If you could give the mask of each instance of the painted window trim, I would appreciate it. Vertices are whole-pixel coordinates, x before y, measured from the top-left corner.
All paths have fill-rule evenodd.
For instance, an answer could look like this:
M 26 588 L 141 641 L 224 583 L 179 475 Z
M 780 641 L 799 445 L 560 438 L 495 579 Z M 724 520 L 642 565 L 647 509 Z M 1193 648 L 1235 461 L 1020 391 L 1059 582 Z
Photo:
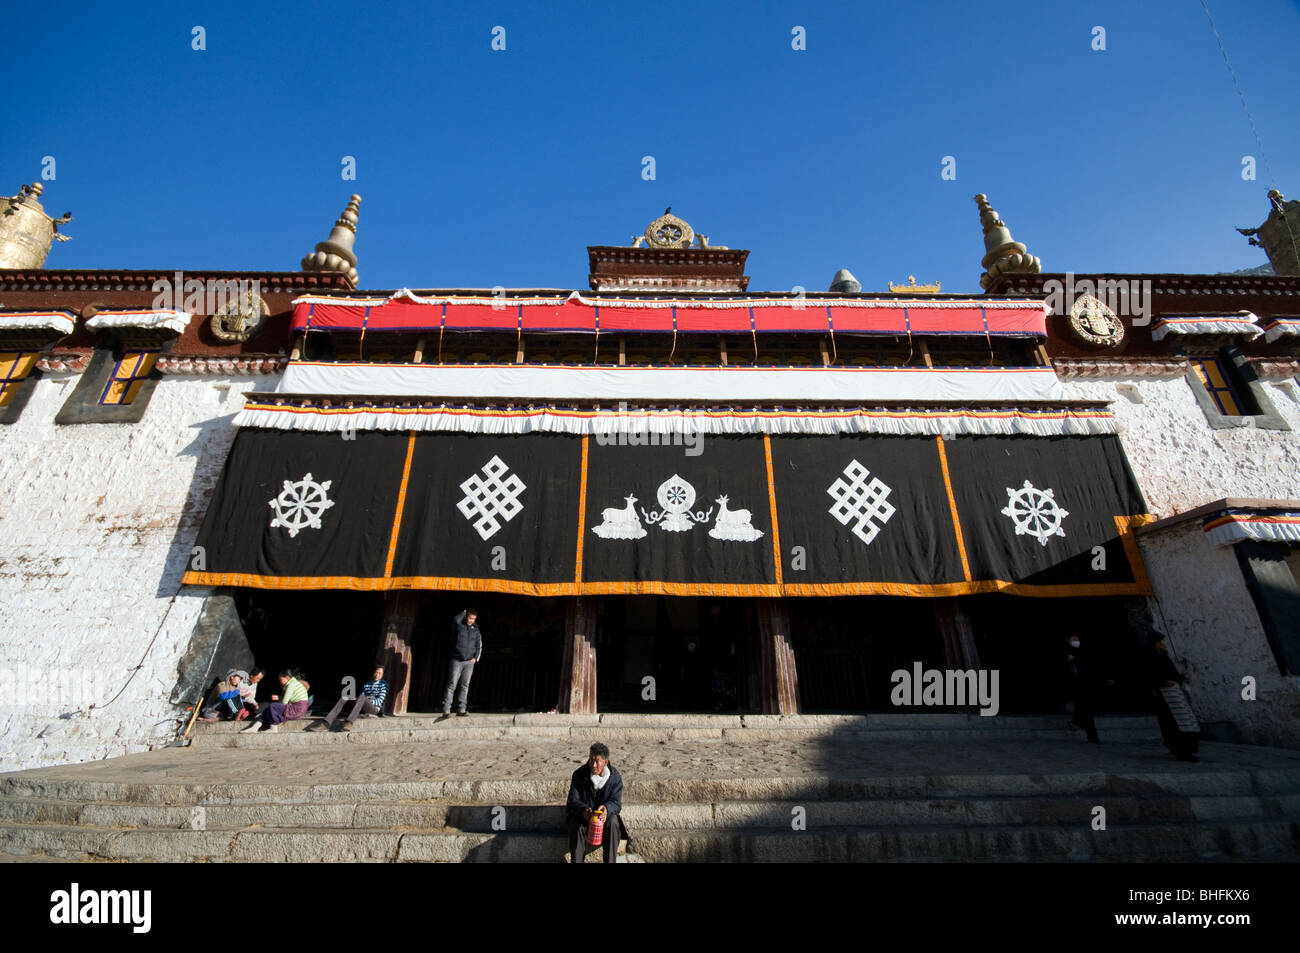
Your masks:
M 1266 390 L 1238 347 L 1228 346 L 1211 355 L 1181 354 L 1189 362 L 1185 376 L 1196 400 L 1212 429 L 1239 429 L 1245 427 L 1269 430 L 1291 430 L 1290 426 L 1277 410 Z M 1191 362 L 1204 357 L 1214 357 L 1225 372 L 1227 382 L 1236 389 L 1238 398 L 1247 398 L 1261 411 L 1257 414 L 1228 415 L 1221 412 L 1215 397 L 1201 381 L 1199 372 Z

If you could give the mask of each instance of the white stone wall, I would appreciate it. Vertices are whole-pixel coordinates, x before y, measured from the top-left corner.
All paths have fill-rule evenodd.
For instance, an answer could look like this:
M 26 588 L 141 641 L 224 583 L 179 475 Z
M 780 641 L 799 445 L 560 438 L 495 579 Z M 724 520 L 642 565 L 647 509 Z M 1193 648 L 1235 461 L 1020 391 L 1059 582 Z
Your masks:
M 1163 517 L 1226 497 L 1300 499 L 1300 392 L 1294 379 L 1263 384 L 1277 410 L 1293 429 L 1287 432 L 1249 428 L 1212 430 L 1185 378 L 1168 379 L 1137 379 L 1125 381 L 1062 381 L 1069 399 L 1109 400 L 1123 430 L 1122 442 L 1151 512 Z
M 235 433 L 230 421 L 243 403 L 243 391 L 269 388 L 274 378 L 163 377 L 140 423 L 54 425 L 54 417 L 75 386 L 77 375 L 49 375 L 39 381 L 18 422 L 0 428 L 0 771 L 96 759 L 144 750 L 173 739 L 183 711 L 169 703 L 180 660 L 202 607 L 203 592 L 177 592 L 199 524 Z M 108 705 L 85 714 L 88 703 Z M 126 683 L 122 696 L 108 701 Z
M 1198 520 L 1141 538 L 1142 552 L 1159 604 L 1153 615 L 1170 637 L 1170 646 L 1182 670 L 1193 677 L 1190 693 L 1196 713 L 1203 721 L 1231 721 L 1249 743 L 1300 746 L 1300 682 L 1281 676 L 1233 550 L 1210 546 Z M 1212 429 L 1184 377 L 1170 378 L 1063 382 L 1069 398 L 1109 400 L 1122 428 L 1122 443 L 1152 513 L 1166 517 L 1225 497 L 1300 499 L 1300 390 L 1293 378 L 1263 384 L 1272 404 L 1293 430 Z M 1242 678 L 1248 674 L 1257 678 L 1258 700 L 1250 703 L 1241 698 Z
M 1192 680 L 1187 690 L 1195 711 L 1202 722 L 1234 722 L 1245 742 L 1300 747 L 1300 680 L 1281 675 L 1232 548 L 1211 546 L 1198 521 L 1191 521 L 1142 538 L 1141 549 L 1160 605 L 1153 613 L 1179 669 Z M 1244 676 L 1255 678 L 1256 700 L 1242 699 Z

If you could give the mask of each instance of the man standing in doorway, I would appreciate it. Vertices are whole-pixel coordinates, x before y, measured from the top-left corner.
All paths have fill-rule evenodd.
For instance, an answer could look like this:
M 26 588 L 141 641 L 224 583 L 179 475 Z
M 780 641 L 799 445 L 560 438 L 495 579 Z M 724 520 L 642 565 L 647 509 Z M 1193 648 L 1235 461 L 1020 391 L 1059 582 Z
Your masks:
M 466 716 L 467 694 L 475 665 L 481 657 L 482 647 L 481 631 L 476 623 L 478 613 L 472 608 L 461 611 L 454 619 L 455 628 L 451 643 L 449 675 L 442 706 L 442 718 L 450 717 L 453 694 L 456 693 L 457 716 Z

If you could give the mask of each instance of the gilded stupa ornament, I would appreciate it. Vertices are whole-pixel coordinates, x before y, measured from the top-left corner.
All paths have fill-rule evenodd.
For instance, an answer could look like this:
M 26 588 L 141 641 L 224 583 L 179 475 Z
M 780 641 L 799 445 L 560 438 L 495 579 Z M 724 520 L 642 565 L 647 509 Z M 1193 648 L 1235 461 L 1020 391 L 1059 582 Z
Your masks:
M 0 200 L 0 269 L 42 269 L 53 241 L 66 242 L 70 237 L 58 233 L 58 226 L 73 220 L 70 212 L 57 219 L 47 214 L 39 200 L 44 187 L 39 183 L 23 185 L 17 195 Z
M 332 272 L 346 274 L 355 288 L 358 278 L 356 267 L 357 259 L 353 249 L 359 215 L 360 196 L 355 194 L 350 197 L 346 208 L 336 221 L 328 239 L 317 244 L 314 251 L 303 259 L 301 264 L 303 272 Z
M 981 264 L 985 271 L 980 277 L 980 287 L 986 290 L 993 286 L 1002 275 L 1015 273 L 1022 274 L 1036 274 L 1041 272 L 1041 263 L 1038 257 L 1028 254 L 1026 245 L 1013 239 L 1010 230 L 990 204 L 983 193 L 974 197 L 979 209 L 986 253 Z

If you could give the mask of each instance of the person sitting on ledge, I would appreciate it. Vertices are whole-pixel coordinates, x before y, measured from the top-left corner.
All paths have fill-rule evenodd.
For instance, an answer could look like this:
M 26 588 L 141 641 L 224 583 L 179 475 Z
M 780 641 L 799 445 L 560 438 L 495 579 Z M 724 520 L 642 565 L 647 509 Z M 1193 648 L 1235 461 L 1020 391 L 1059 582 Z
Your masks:
M 200 720 L 205 721 L 228 720 L 241 720 L 249 716 L 243 694 L 247 691 L 247 674 L 242 670 L 230 670 L 222 680 L 218 682 L 210 695 L 213 699 L 202 711 Z
M 253 668 L 247 679 L 241 686 L 241 695 L 247 714 L 240 718 L 258 714 L 260 707 L 256 697 L 259 684 L 265 676 L 264 670 L 260 668 Z
M 590 847 L 588 840 L 589 825 L 594 812 L 604 810 L 603 859 L 605 863 L 616 863 L 620 834 L 630 840 L 621 819 L 621 805 L 623 782 L 620 774 L 609 762 L 609 749 L 603 743 L 593 743 L 590 748 L 588 759 L 573 773 L 566 806 L 571 863 L 582 863 Z
M 350 731 L 353 723 L 358 716 L 370 718 L 382 717 L 383 707 L 390 687 L 384 678 L 384 669 L 376 666 L 371 680 L 363 685 L 360 695 L 356 698 L 351 711 L 344 723 L 342 731 Z M 331 728 L 349 699 L 341 697 L 326 717 L 324 727 Z M 314 723 L 311 730 L 315 728 L 319 725 Z
M 272 701 L 267 707 L 260 719 L 242 730 L 243 732 L 262 730 L 275 732 L 283 721 L 300 720 L 309 709 L 310 703 L 307 689 L 291 669 L 283 669 L 278 676 L 284 691 L 283 701 L 277 696 L 272 696 Z

